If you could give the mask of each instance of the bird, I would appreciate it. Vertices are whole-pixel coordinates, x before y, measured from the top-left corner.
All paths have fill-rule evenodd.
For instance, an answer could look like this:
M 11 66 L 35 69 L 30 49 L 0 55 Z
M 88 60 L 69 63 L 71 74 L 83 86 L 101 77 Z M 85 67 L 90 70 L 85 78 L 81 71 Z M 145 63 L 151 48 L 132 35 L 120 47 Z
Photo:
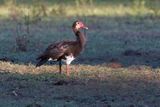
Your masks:
M 77 20 L 73 22 L 72 27 L 73 33 L 75 34 L 76 38 L 76 40 L 72 41 L 66 41 L 68 40 L 64 41 L 56 42 L 49 45 L 43 53 L 36 58 L 38 60 L 38 64 L 37 62 L 36 67 L 38 67 L 42 65 L 48 61 L 51 60 L 59 62 L 59 72 L 61 75 L 62 71 L 62 61 L 65 62 L 66 66 L 66 75 L 69 76 L 70 74 L 70 65 L 73 60 L 75 60 L 75 59 L 81 52 L 84 48 L 86 44 L 86 38 L 85 34 L 81 32 L 81 29 L 88 29 L 88 28 L 82 21 L 78 20 Z

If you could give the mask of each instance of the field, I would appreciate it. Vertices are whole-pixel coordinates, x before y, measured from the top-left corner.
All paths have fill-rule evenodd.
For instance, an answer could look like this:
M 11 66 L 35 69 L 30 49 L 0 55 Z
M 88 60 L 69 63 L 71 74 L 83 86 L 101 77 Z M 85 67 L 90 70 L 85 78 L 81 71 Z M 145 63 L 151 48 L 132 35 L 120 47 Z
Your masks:
M 79 0 L 73 1 L 71 0 L 58 2 L 58 0 L 49 0 L 37 2 L 36 0 L 29 0 L 28 2 L 17 0 L 8 0 L 7 2 L 0 0 L 0 10 L 2 11 L 0 14 L 0 93 L 0 107 L 159 107 L 160 103 L 160 68 L 159 70 L 160 62 L 160 15 L 159 0 L 130 0 L 132 1 L 124 0 L 114 1 L 106 0 L 99 1 L 97 0 Z M 45 65 L 35 69 L 36 57 L 43 52 L 48 45 L 57 41 L 66 40 L 74 40 L 75 38 L 71 28 L 72 22 L 78 19 L 81 20 L 90 28 L 86 31 L 81 31 L 86 34 L 87 40 L 87 44 L 84 51 L 82 53 L 72 64 L 72 73 L 69 78 L 64 75 L 66 74 L 59 75 L 57 63 L 49 62 Z M 63 65 L 63 71 L 66 69 Z M 75 68 L 77 68 L 77 73 Z

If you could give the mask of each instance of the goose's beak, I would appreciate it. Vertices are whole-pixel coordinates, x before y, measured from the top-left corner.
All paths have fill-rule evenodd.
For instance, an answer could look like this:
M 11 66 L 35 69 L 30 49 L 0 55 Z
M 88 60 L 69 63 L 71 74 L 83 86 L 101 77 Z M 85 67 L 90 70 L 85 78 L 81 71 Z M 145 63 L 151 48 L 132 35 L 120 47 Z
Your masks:
M 80 24 L 80 28 L 87 29 L 89 28 L 84 24 L 81 22 Z
M 85 26 L 82 28 L 87 29 L 89 28 Z

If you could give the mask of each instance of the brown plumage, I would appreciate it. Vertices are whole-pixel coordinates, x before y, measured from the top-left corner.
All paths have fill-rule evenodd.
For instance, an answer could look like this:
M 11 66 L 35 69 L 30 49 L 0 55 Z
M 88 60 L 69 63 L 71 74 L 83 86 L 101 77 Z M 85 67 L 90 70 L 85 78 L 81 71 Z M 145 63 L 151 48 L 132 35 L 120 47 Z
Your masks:
M 54 60 L 59 61 L 59 72 L 61 73 L 62 60 L 64 60 L 66 63 L 66 72 L 68 76 L 69 74 L 69 64 L 73 61 L 76 56 L 78 56 L 83 49 L 85 45 L 86 41 L 85 35 L 79 31 L 81 30 L 79 29 L 89 29 L 80 21 L 75 21 L 72 26 L 72 29 L 76 36 L 76 40 L 74 41 L 63 41 L 49 45 L 47 49 L 36 59 L 39 60 L 36 66 L 36 67 L 39 66 L 43 65 L 46 62 L 50 59 Z

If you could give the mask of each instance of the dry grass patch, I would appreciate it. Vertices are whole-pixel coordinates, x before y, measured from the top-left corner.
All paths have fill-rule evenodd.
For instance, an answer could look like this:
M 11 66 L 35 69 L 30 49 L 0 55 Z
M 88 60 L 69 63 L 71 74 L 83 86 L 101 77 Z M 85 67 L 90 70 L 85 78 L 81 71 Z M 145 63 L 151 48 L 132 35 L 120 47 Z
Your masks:
M 122 67 L 120 68 L 114 68 L 106 66 L 105 67 L 103 63 L 102 65 L 94 65 L 96 66 L 88 65 L 71 65 L 71 69 L 72 75 L 73 76 L 81 78 L 87 78 L 104 80 L 110 78 L 121 79 L 123 80 L 132 79 L 152 81 L 156 79 L 160 79 L 159 77 L 160 73 L 158 67 L 157 69 L 153 69 L 147 66 L 131 66 L 127 68 Z M 8 62 L 0 62 L 0 68 L 1 72 L 6 72 L 24 74 L 35 74 L 52 73 L 58 73 L 59 67 L 58 69 L 58 65 L 46 65 L 36 68 L 35 65 L 30 64 L 26 65 L 22 64 L 15 64 Z M 65 64 L 62 69 L 65 71 Z M 77 74 L 78 72 L 78 76 Z

